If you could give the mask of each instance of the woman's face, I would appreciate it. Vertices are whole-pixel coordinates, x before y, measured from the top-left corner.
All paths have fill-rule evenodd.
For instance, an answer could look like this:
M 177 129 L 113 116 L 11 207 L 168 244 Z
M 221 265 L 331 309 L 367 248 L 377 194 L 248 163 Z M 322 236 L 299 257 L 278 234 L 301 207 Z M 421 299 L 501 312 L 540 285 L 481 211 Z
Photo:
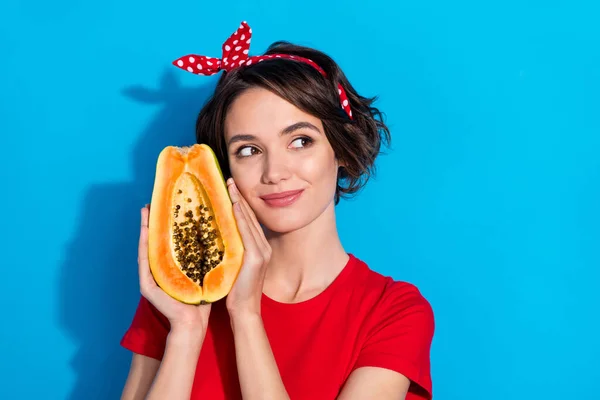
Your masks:
M 337 180 L 338 164 L 331 146 L 326 137 L 320 120 L 302 111 L 266 89 L 254 88 L 245 91 L 232 103 L 225 119 L 225 136 L 231 173 L 239 190 L 256 214 L 258 221 L 271 231 L 281 233 L 297 230 L 309 224 L 333 204 Z

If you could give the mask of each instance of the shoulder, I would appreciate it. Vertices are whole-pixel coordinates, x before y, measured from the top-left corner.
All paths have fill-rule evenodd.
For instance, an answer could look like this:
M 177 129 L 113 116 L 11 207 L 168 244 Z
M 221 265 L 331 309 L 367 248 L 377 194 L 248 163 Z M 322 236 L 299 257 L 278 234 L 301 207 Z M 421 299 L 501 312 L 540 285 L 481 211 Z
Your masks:
M 398 313 L 402 314 L 418 312 L 425 322 L 433 322 L 433 310 L 430 303 L 415 284 L 407 282 L 394 280 L 391 278 L 386 278 L 386 284 L 380 300 L 378 306 L 382 311 Z
M 435 327 L 433 308 L 430 303 L 415 284 L 394 279 L 372 270 L 363 262 L 359 260 L 355 285 L 359 290 L 365 301 L 366 318 L 362 322 L 361 333 L 359 337 L 360 349 L 352 370 L 364 367 L 378 367 L 396 371 L 411 381 L 409 390 L 411 398 L 430 399 L 432 390 L 430 367 L 430 353 Z
M 427 337 L 433 335 L 434 325 L 434 312 L 431 304 L 415 284 L 393 278 L 382 274 L 372 269 L 362 260 L 355 258 L 359 275 L 354 283 L 360 286 L 364 302 L 369 305 L 370 323 L 375 330 L 379 326 L 389 324 L 390 320 L 401 321 L 404 327 L 419 331 Z

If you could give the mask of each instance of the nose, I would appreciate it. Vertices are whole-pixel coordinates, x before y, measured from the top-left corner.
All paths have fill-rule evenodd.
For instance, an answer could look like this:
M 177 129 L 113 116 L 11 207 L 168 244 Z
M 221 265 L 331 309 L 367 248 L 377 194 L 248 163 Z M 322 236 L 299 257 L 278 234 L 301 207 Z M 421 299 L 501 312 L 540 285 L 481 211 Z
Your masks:
M 283 180 L 290 178 L 291 172 L 289 161 L 286 157 L 285 154 L 270 152 L 263 159 L 263 165 L 262 184 L 276 184 Z

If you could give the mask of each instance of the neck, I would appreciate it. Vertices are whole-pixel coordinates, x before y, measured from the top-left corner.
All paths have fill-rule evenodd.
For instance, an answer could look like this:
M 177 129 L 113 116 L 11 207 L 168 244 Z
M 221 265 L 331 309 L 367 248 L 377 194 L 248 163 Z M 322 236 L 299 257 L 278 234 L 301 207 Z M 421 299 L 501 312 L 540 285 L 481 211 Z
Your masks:
M 346 264 L 348 256 L 341 243 L 337 230 L 335 216 L 334 203 L 332 202 L 319 217 L 306 226 L 296 231 L 280 234 L 267 231 L 266 236 L 272 249 L 272 254 L 265 278 L 265 291 L 270 297 L 283 298 L 289 301 L 299 300 L 304 295 L 322 290 L 332 282 Z

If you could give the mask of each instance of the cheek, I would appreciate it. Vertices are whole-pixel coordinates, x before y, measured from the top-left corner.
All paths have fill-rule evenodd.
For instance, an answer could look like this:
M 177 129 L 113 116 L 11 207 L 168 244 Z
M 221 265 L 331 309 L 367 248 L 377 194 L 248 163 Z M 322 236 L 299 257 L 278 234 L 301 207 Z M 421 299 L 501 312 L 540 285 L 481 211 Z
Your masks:
M 229 159 L 229 169 L 232 176 L 236 181 L 240 181 L 244 180 L 247 176 L 251 176 L 253 167 L 252 163 L 248 163 L 247 160 L 240 160 L 232 155 Z
M 302 163 L 300 170 L 304 176 L 314 182 L 322 182 L 327 183 L 337 179 L 337 165 L 334 156 L 328 152 L 323 152 L 323 153 L 305 158 Z
M 250 195 L 253 189 L 260 180 L 260 173 L 255 166 L 250 163 L 237 163 L 233 159 L 229 164 L 230 173 L 243 197 L 247 199 L 251 197 Z

